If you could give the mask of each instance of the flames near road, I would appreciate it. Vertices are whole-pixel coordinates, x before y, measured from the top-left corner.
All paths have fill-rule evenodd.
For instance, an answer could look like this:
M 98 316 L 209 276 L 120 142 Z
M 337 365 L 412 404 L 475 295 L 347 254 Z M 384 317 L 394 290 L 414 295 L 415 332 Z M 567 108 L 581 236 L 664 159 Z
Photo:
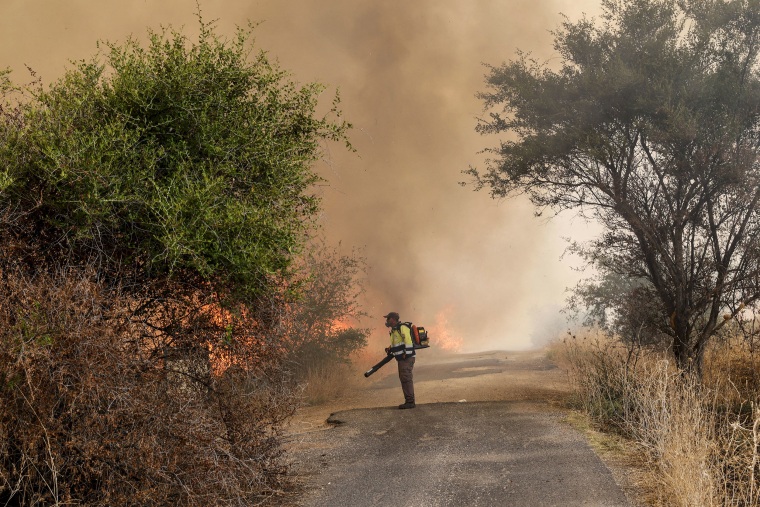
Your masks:
M 434 325 L 428 326 L 431 339 L 432 346 L 448 352 L 461 352 L 463 345 L 463 339 L 452 330 L 452 326 L 449 323 L 449 315 L 452 311 L 452 307 L 448 307 L 436 313 Z

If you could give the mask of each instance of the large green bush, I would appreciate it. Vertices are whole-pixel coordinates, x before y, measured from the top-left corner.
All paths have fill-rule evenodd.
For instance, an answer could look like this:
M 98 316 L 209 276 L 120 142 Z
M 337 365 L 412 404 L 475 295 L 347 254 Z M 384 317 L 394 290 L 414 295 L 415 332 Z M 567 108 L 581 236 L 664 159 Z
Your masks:
M 320 157 L 323 139 L 343 140 L 347 124 L 340 119 L 336 100 L 327 118 L 317 118 L 315 111 L 322 85 L 298 86 L 261 51 L 251 59 L 250 31 L 241 31 L 234 41 L 222 41 L 204 24 L 198 41 L 192 44 L 179 32 L 152 33 L 147 49 L 132 39 L 123 44 L 105 44 L 105 55 L 77 65 L 47 89 L 26 89 L 26 99 L 12 103 L 18 97 L 7 93 L 0 123 L 0 208 L 4 213 L 4 229 L 26 238 L 36 252 L 42 245 L 50 256 L 68 255 L 76 262 L 96 261 L 102 274 L 120 277 L 127 271 L 139 278 L 196 275 L 203 279 L 233 282 L 236 290 L 248 296 L 260 293 L 269 275 L 283 271 L 300 248 L 319 204 L 310 189 L 318 179 L 310 165 Z

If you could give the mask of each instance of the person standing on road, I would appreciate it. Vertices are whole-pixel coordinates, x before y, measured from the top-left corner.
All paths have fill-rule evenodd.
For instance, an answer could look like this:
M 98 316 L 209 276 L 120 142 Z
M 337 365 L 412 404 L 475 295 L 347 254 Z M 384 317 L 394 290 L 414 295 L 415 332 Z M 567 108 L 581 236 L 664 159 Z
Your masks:
M 385 349 L 387 354 L 393 354 L 397 361 L 399 377 L 405 401 L 403 404 L 399 405 L 399 409 L 405 409 L 416 408 L 413 381 L 413 369 L 415 362 L 415 352 L 410 330 L 409 326 L 400 323 L 400 318 L 398 312 L 391 312 L 383 317 L 386 319 L 385 326 L 390 328 L 390 332 L 391 345 Z

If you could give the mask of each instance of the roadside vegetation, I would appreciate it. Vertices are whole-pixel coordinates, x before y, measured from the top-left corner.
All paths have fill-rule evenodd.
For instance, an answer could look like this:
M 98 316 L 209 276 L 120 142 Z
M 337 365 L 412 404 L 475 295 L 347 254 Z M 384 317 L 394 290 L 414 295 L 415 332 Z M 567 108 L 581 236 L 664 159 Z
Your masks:
M 53 84 L 15 85 L 9 72 L 0 72 L 0 505 L 179 506 L 254 505 L 276 496 L 289 482 L 282 456 L 281 427 L 300 405 L 307 372 L 339 363 L 364 343 L 366 332 L 354 326 L 361 314 L 355 299 L 363 265 L 360 256 L 314 246 L 319 202 L 313 186 L 321 180 L 312 169 L 327 141 L 349 145 L 337 95 L 322 117 L 316 113 L 323 85 L 300 85 L 252 46 L 251 30 L 243 29 L 229 41 L 216 35 L 212 26 L 199 19 L 200 35 L 195 42 L 170 29 L 150 34 L 149 42 L 104 43 L 95 58 L 77 63 Z
M 553 347 L 554 358 L 569 371 L 574 390 L 574 407 L 588 414 L 597 429 L 623 437 L 629 443 L 627 455 L 633 468 L 638 470 L 634 480 L 647 505 L 666 506 L 727 506 L 746 507 L 760 505 L 760 352 L 742 339 L 732 338 L 714 344 L 706 351 L 703 380 L 682 376 L 666 349 L 629 346 L 596 330 L 567 338 Z
M 366 346 L 370 330 L 359 326 L 365 316 L 359 302 L 364 290 L 363 282 L 367 267 L 364 258 L 356 250 L 348 254 L 341 254 L 338 248 L 329 246 L 322 239 L 310 242 L 310 247 L 297 261 L 300 277 L 297 281 L 300 296 L 291 306 L 283 330 L 287 346 L 287 366 L 302 390 L 302 400 L 309 404 L 320 404 L 334 399 L 344 393 L 356 376 L 352 361 L 356 359 L 357 353 Z

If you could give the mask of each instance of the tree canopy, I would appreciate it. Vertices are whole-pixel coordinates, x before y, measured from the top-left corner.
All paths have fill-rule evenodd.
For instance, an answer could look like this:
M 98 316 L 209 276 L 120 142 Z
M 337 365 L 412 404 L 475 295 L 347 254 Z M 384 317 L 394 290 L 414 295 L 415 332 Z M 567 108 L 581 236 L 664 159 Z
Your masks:
M 491 116 L 476 127 L 481 134 L 511 134 L 490 152 L 493 156 L 484 170 L 470 169 L 479 187 L 488 187 L 495 198 L 526 193 L 540 209 L 574 210 L 603 224 L 605 232 L 588 246 L 591 260 L 607 272 L 636 280 L 637 297 L 654 301 L 652 320 L 670 341 L 679 367 L 699 370 L 705 344 L 730 319 L 760 299 L 760 221 L 758 216 L 760 128 L 760 1 L 748 0 L 604 0 L 601 19 L 566 20 L 554 33 L 559 62 L 540 63 L 524 54 L 500 66 L 492 66 L 486 80 L 489 90 L 480 94 Z
M 102 276 L 140 280 L 146 277 L 193 278 L 225 284 L 248 297 L 262 291 L 270 274 L 283 272 L 300 249 L 319 205 L 312 187 L 319 179 L 310 165 L 321 156 L 323 140 L 344 140 L 349 125 L 341 118 L 337 94 L 328 115 L 318 118 L 316 110 L 322 84 L 298 85 L 261 51 L 252 56 L 251 30 L 240 30 L 235 40 L 221 40 L 208 25 L 202 23 L 198 41 L 191 44 L 183 34 L 170 30 L 151 34 L 147 48 L 135 41 L 103 44 L 104 54 L 78 63 L 50 87 L 13 88 L 6 76 L 0 120 L 0 206 L 4 232 L 27 243 L 29 252 L 97 264 Z

